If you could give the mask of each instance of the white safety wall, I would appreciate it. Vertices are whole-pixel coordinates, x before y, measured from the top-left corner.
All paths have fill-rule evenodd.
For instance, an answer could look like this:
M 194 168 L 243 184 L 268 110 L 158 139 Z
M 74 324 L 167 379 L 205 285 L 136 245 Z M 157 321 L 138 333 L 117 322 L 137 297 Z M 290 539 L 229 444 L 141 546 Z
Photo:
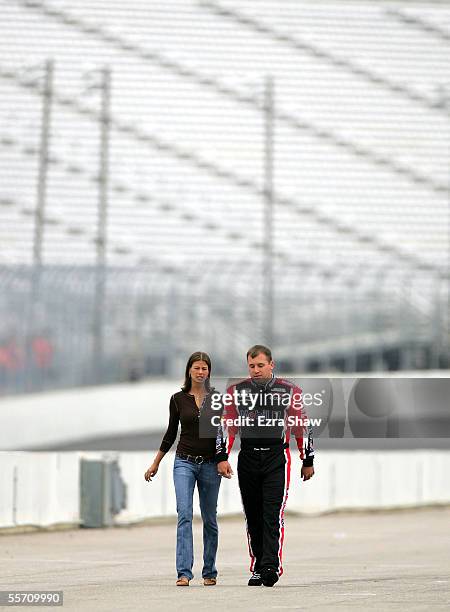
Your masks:
M 82 457 L 117 457 L 123 478 L 127 486 L 127 508 L 116 517 L 116 524 L 127 524 L 155 517 L 176 516 L 176 504 L 172 476 L 174 453 L 168 453 L 162 462 L 157 476 L 148 484 L 144 479 L 144 472 L 152 461 L 153 453 L 134 452 L 117 453 L 42 453 L 2 452 L 0 456 L 0 528 L 6 528 L 30 525 L 43 527 L 60 524 L 79 524 L 79 464 Z M 341 510 L 368 510 L 413 507 L 436 504 L 450 504 L 450 451 L 423 450 L 419 451 L 367 451 L 319 452 L 316 461 L 316 476 L 305 484 L 300 477 L 300 461 L 296 452 L 292 452 L 292 469 L 287 511 L 303 513 L 320 513 Z M 231 462 L 235 473 L 232 479 L 222 481 L 219 503 L 219 514 L 224 515 L 242 512 L 236 472 L 237 453 L 232 453 Z M 196 492 L 194 513 L 200 515 Z
M 316 476 L 308 482 L 303 482 L 300 475 L 301 463 L 297 453 L 292 450 L 291 480 L 286 510 L 301 513 L 318 513 L 349 509 L 378 509 L 450 503 L 450 451 L 423 450 L 417 451 L 318 451 L 315 463 Z M 127 522 L 153 516 L 176 514 L 176 506 L 172 476 L 173 453 L 165 457 L 154 480 L 147 484 L 143 479 L 143 473 L 152 460 L 152 453 L 127 453 L 120 456 L 120 464 L 123 475 L 128 485 L 130 506 L 117 517 L 117 522 Z M 237 453 L 232 453 L 231 463 L 235 473 L 232 479 L 222 481 L 219 502 L 219 514 L 230 514 L 242 511 L 236 471 Z M 195 513 L 199 514 L 198 502 Z
M 0 452 L 0 527 L 31 526 L 48 526 L 58 524 L 79 524 L 79 458 L 77 453 L 50 453 Z

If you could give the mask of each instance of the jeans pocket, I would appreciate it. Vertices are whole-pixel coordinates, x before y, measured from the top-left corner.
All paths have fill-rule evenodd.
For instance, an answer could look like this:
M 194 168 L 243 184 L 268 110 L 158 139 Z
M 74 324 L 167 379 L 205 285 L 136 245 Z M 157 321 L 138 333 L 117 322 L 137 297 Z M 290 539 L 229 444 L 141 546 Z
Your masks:
M 177 456 L 176 455 L 175 460 L 173 466 L 174 471 L 177 467 L 185 467 L 190 462 L 186 459 L 183 459 Z

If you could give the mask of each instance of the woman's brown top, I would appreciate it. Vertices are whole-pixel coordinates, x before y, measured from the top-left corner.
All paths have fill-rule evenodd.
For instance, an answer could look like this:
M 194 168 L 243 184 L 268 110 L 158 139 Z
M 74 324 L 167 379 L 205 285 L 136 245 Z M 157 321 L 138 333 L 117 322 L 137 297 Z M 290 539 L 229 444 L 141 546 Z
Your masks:
M 214 457 L 216 448 L 216 438 L 214 434 L 215 430 L 211 427 L 204 428 L 206 413 L 210 413 L 210 395 L 206 395 L 200 410 L 197 406 L 194 396 L 183 391 L 181 391 L 171 396 L 169 408 L 170 415 L 168 428 L 163 438 L 160 448 L 161 452 L 166 452 L 172 447 L 177 435 L 179 422 L 181 425 L 181 431 L 179 440 L 176 451 L 183 454 L 187 454 L 195 456 Z M 200 428 L 200 421 L 202 418 L 202 425 Z

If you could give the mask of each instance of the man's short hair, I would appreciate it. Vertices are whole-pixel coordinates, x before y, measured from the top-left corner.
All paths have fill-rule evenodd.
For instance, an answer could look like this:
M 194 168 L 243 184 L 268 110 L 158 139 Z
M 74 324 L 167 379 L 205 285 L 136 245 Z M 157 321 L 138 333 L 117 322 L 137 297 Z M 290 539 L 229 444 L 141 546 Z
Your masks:
M 247 360 L 249 357 L 254 358 L 261 353 L 263 353 L 268 358 L 269 362 L 272 361 L 272 356 L 271 349 L 266 346 L 262 345 L 255 345 L 248 349 L 247 354 Z

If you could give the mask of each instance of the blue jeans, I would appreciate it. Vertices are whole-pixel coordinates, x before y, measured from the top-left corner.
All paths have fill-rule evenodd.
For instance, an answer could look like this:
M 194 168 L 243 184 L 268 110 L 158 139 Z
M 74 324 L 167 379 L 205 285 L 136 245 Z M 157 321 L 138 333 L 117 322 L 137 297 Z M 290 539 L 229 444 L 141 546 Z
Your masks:
M 176 566 L 178 578 L 185 575 L 189 580 L 193 578 L 192 568 L 194 560 L 192 527 L 193 507 L 193 495 L 196 481 L 198 487 L 200 506 L 203 523 L 203 563 L 202 577 L 214 578 L 218 575 L 215 563 L 218 541 L 217 510 L 217 502 L 221 479 L 217 472 L 217 465 L 213 463 L 196 464 L 175 456 L 173 475 L 176 495 L 178 519 L 177 530 Z

